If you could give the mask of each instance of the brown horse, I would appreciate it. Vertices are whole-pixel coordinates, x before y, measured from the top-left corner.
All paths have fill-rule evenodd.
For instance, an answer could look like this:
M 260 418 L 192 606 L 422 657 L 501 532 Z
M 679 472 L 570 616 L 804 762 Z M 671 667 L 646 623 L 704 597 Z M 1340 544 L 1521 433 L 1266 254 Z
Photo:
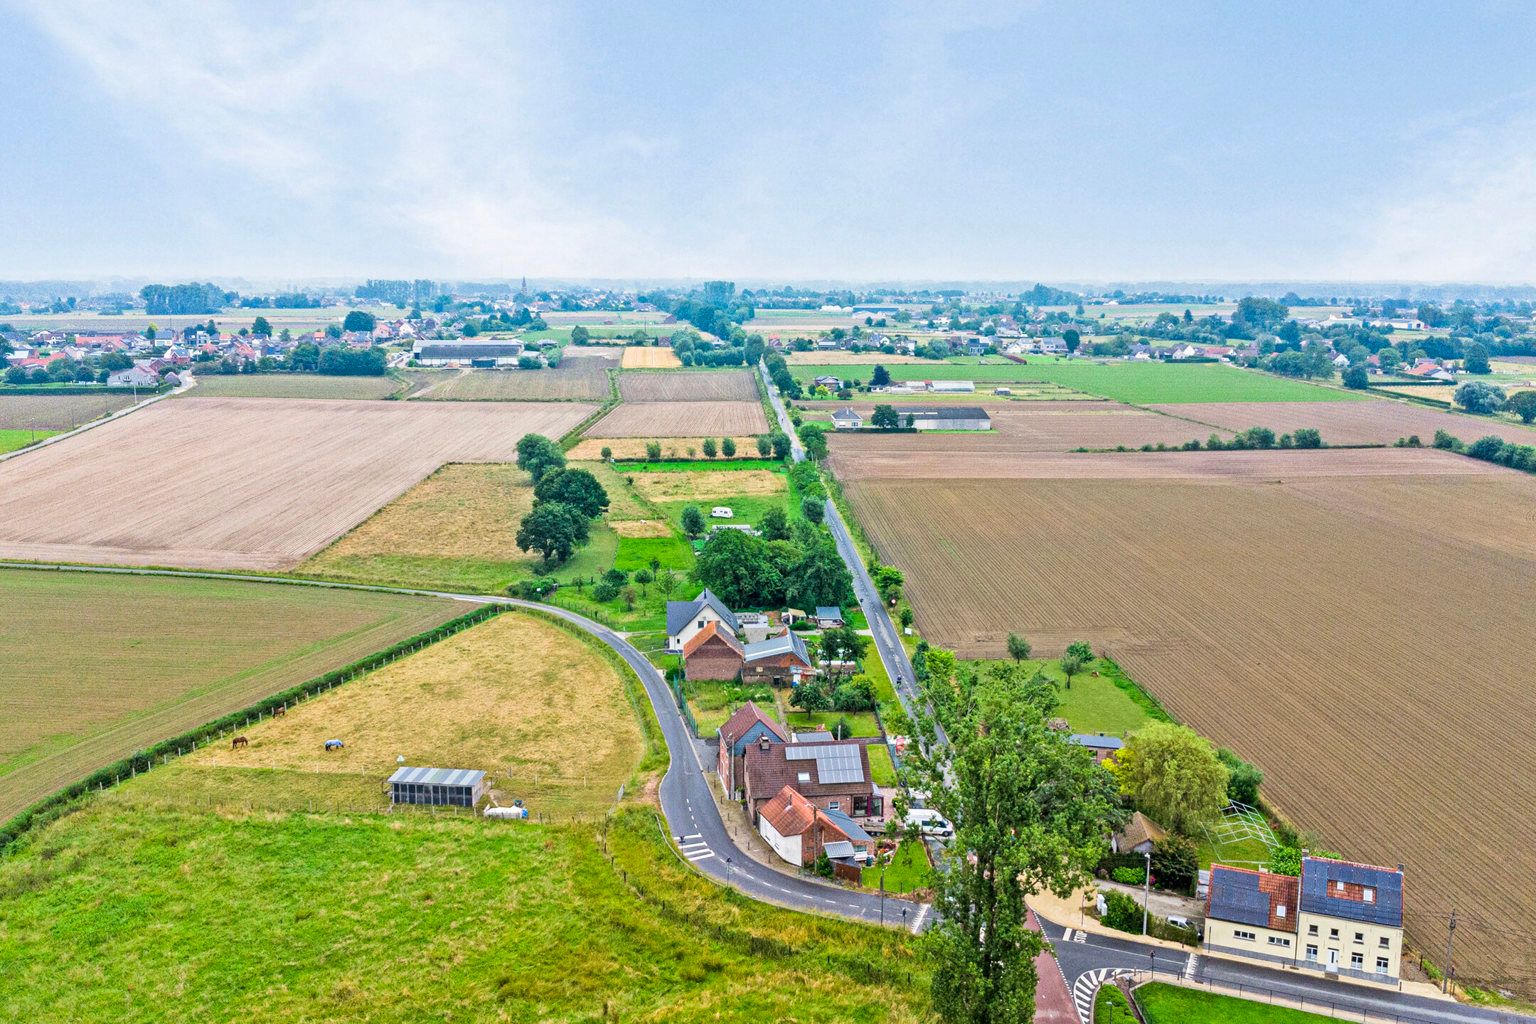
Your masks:
M 286 715 L 286 705 L 283 706 L 278 706 L 272 710 L 272 717 L 281 717 Z
M 232 749 L 237 749 L 248 746 L 249 742 L 248 738 L 244 735 L 235 737 L 232 741 Z

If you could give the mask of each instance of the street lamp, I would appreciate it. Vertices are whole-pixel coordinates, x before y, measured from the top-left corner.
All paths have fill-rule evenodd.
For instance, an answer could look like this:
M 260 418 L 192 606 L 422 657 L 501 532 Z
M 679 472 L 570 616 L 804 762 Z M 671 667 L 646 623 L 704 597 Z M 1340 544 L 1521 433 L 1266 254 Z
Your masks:
M 880 876 L 880 922 L 883 926 L 884 914 L 885 890 L 885 872 L 888 865 L 882 865 Z
M 1145 873 L 1144 906 L 1142 935 L 1146 936 L 1148 932 L 1149 904 L 1150 896 L 1151 858 L 1151 850 L 1144 851 L 1146 867 Z

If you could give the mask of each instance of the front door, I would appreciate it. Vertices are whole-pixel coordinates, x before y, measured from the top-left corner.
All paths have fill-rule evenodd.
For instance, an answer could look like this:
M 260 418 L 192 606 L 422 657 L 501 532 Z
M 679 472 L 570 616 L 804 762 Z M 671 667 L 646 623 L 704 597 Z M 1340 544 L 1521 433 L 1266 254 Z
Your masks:
M 1337 967 L 1339 963 L 1339 950 L 1335 949 L 1329 949 L 1327 962 L 1329 967 Z

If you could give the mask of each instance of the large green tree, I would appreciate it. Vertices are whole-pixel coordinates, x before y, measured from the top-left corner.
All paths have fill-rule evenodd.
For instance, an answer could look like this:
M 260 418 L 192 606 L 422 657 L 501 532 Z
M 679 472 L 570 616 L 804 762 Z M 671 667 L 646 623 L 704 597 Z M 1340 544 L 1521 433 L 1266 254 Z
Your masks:
M 785 575 L 787 603 L 794 607 L 808 609 L 824 605 L 843 605 L 852 601 L 853 595 L 851 574 L 829 537 L 808 549 Z
M 1117 757 L 1115 771 L 1122 793 L 1130 798 L 1139 809 L 1161 824 L 1188 836 L 1218 817 L 1227 803 L 1228 769 L 1222 764 L 1210 742 L 1187 728 L 1169 723 L 1154 722 L 1139 728 Z
M 537 484 L 548 471 L 565 468 L 565 457 L 559 446 L 549 438 L 538 434 L 526 434 L 517 443 L 517 466 L 530 474 Z
M 589 519 L 581 510 L 559 502 L 537 502 L 532 510 L 522 518 L 516 537 L 517 546 L 524 551 L 537 551 L 547 563 L 562 562 L 569 558 L 576 548 L 585 543 L 589 536 Z
M 702 584 L 713 591 L 729 606 L 735 608 L 761 607 L 780 602 L 783 592 L 780 572 L 767 541 L 738 530 L 720 530 L 711 536 L 699 553 L 694 574 Z
M 609 497 L 603 487 L 588 470 L 564 468 L 551 470 L 543 474 L 534 491 L 536 500 L 560 502 L 579 509 L 591 519 L 603 514 L 609 506 Z
M 348 332 L 372 332 L 376 325 L 376 319 L 374 315 L 362 310 L 351 310 L 344 319 L 342 329 Z
M 918 728 L 929 742 L 926 753 L 916 749 L 904 762 L 905 782 L 929 795 L 929 804 L 955 826 L 955 836 L 940 870 L 933 872 L 935 923 L 921 941 L 932 963 L 932 1001 L 941 1019 L 952 1024 L 1012 1024 L 1033 1019 L 1038 978 L 1033 959 L 1047 948 L 1043 935 L 1027 927 L 1025 897 L 1046 890 L 1063 897 L 1091 880 L 1092 869 L 1107 849 L 1107 838 L 1124 820 L 1115 800 L 1113 781 L 1090 754 L 1047 726 L 1059 706 L 1050 683 L 1018 666 L 1004 664 L 946 682 L 931 674 L 923 688 L 944 687 L 931 702 L 946 730 L 949 743 L 935 746 L 932 722 L 924 717 Z
M 1536 390 L 1517 392 L 1509 397 L 1505 405 L 1506 409 L 1519 417 L 1523 423 L 1529 424 L 1536 419 Z

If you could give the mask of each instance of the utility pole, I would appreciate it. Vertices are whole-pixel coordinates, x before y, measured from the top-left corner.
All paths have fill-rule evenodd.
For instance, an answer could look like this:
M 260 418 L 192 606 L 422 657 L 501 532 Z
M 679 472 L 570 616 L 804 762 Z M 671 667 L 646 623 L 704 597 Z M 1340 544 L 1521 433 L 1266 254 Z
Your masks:
M 885 891 L 885 873 L 886 867 L 882 866 L 880 877 L 880 922 L 883 927 L 884 915 Z
M 1148 932 L 1148 927 L 1150 892 L 1151 858 L 1151 853 L 1150 849 L 1144 852 L 1146 863 L 1144 883 L 1144 907 L 1142 935 L 1146 936 Z
M 1449 983 L 1454 973 L 1453 960 L 1453 951 L 1454 933 L 1457 924 L 1455 907 L 1452 908 L 1448 923 L 1448 934 L 1446 952 L 1445 970 L 1442 980 L 1442 993 L 1448 992 Z

